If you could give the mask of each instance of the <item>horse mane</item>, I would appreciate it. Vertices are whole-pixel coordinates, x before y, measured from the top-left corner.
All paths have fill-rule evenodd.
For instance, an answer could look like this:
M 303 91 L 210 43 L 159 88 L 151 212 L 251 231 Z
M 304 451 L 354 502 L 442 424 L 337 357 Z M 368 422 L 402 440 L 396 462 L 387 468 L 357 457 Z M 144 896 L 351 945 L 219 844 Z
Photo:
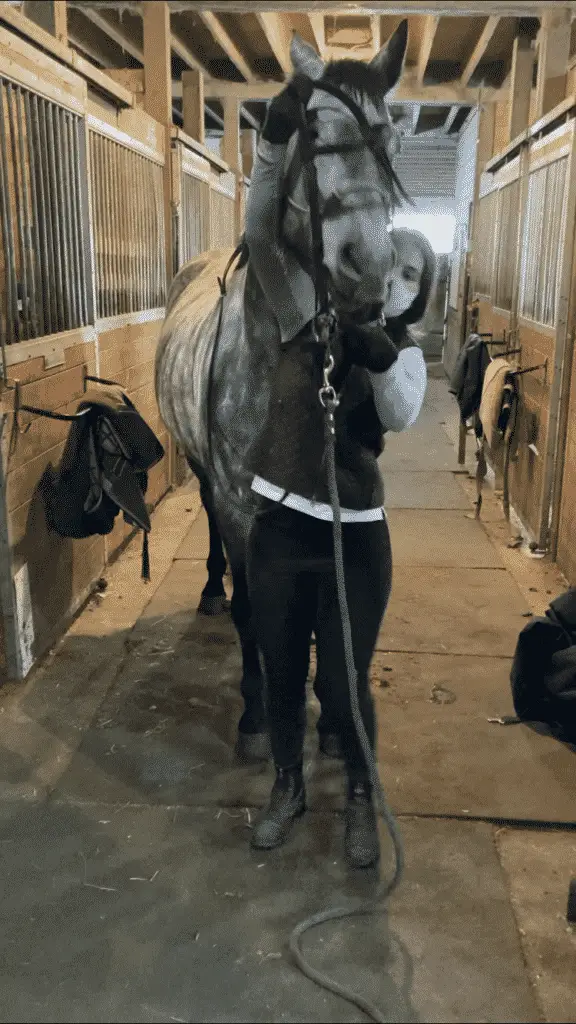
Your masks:
M 358 60 L 346 58 L 329 62 L 326 66 L 321 80 L 345 90 L 355 99 L 360 102 L 366 98 L 377 106 L 381 105 L 388 90 L 388 80 L 385 72 L 379 71 L 370 65 Z

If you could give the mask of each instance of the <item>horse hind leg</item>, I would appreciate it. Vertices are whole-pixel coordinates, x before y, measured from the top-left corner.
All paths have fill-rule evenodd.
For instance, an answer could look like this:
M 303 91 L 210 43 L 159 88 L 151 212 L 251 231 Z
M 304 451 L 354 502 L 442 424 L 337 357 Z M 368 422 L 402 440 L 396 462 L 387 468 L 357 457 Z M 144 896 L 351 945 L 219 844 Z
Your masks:
M 251 613 L 245 567 L 232 566 L 233 594 L 231 606 L 232 618 L 240 639 L 242 658 L 242 670 L 241 691 L 244 703 L 244 710 L 239 723 L 236 747 L 236 753 L 242 760 L 250 762 L 268 760 L 271 754 L 265 703 L 265 691 L 264 680 L 257 646 L 251 623 Z
M 202 503 L 207 515 L 209 528 L 209 555 L 206 563 L 208 578 L 203 590 L 198 608 L 198 613 L 209 616 L 216 616 L 228 611 L 230 607 L 225 590 L 223 580 L 227 570 L 227 564 L 222 541 L 215 516 L 211 491 L 207 478 L 196 467 L 192 467 L 200 482 L 200 494 Z

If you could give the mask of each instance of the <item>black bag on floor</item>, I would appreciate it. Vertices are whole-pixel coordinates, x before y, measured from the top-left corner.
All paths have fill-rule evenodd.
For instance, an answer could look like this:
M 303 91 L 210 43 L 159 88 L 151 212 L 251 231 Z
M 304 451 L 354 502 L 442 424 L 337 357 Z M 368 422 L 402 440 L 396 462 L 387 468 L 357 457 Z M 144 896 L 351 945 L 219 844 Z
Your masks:
M 571 743 L 576 743 L 576 588 L 572 588 L 552 602 L 544 617 L 535 618 L 520 633 L 511 672 L 512 697 L 517 716 L 524 721 L 544 723 L 550 727 L 558 738 Z
M 125 522 L 144 531 L 143 562 L 143 578 L 149 579 L 149 566 L 147 538 L 151 525 L 145 499 L 149 470 L 162 459 L 165 451 L 153 432 L 124 393 L 118 388 L 102 388 L 86 394 L 77 411 L 84 414 L 73 422 L 60 465 L 49 481 L 45 479 L 44 496 L 49 526 L 62 537 L 76 538 L 109 534 L 119 513 L 123 511 Z

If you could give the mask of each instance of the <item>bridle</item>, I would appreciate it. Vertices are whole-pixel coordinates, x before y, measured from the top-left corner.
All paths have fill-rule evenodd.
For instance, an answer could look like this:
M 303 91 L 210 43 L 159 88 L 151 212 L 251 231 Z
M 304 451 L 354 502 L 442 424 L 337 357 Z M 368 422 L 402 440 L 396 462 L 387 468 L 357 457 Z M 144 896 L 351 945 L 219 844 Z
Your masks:
M 354 118 L 360 133 L 360 139 L 356 142 L 322 145 L 316 143 L 314 127 L 314 115 L 311 116 L 297 86 L 289 85 L 298 97 L 299 103 L 298 147 L 304 178 L 310 221 L 312 249 L 311 256 L 311 273 L 314 285 L 316 310 L 312 328 L 314 340 L 324 348 L 323 382 L 319 392 L 319 399 L 325 411 L 327 430 L 334 437 L 334 413 L 339 403 L 337 392 L 330 379 L 335 363 L 331 348 L 331 343 L 338 326 L 338 318 L 331 302 L 328 274 L 325 266 L 321 207 L 315 159 L 320 156 L 337 155 L 367 148 L 383 171 L 390 186 L 393 201 L 409 200 L 394 170 L 382 135 L 383 125 L 371 125 L 360 105 L 341 88 L 330 82 L 321 79 L 313 82 L 314 90 L 320 90 L 334 97 L 347 108 Z

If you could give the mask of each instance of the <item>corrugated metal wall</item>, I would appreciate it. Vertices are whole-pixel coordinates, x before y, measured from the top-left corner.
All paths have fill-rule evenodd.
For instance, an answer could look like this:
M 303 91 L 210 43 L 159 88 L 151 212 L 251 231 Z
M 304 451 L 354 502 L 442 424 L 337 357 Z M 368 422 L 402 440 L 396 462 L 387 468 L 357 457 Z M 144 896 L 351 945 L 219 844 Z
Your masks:
M 429 136 L 405 137 L 402 142 L 402 149 L 395 162 L 395 169 L 407 192 L 411 196 L 438 198 L 447 197 L 454 197 L 456 180 L 456 161 L 457 143 L 455 139 Z

